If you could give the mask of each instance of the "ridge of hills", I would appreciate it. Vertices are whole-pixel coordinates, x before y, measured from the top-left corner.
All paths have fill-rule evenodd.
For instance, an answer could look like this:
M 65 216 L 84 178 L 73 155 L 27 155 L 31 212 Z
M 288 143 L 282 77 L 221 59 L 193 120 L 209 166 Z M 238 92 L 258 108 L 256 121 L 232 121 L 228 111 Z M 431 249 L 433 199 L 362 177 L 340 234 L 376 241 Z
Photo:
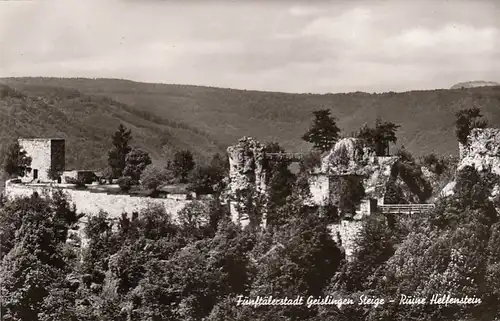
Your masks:
M 176 149 L 191 149 L 196 146 L 194 150 L 198 159 L 207 157 L 214 153 L 222 151 L 222 147 L 207 134 L 181 123 L 177 123 L 130 107 L 107 97 L 84 94 L 76 90 L 61 87 L 37 86 L 21 89 L 17 89 L 0 83 L 0 150 L 4 151 L 7 144 L 15 138 L 20 137 L 32 138 L 37 137 L 58 137 L 66 139 L 66 169 L 78 168 L 83 169 L 100 169 L 105 167 L 107 163 L 107 153 L 111 146 L 111 137 L 120 123 L 132 130 L 132 137 L 131 145 L 138 147 L 148 152 L 155 162 L 164 159 L 163 154 Z
M 95 158 L 94 162 L 82 161 L 85 166 L 104 164 L 111 135 L 120 121 L 132 129 L 136 145 L 142 146 L 156 158 L 161 154 L 161 148 L 188 148 L 206 157 L 211 153 L 224 151 L 227 146 L 234 144 L 243 136 L 252 136 L 262 142 L 276 141 L 291 152 L 307 151 L 311 146 L 300 138 L 310 125 L 312 112 L 319 109 L 330 108 L 344 134 L 349 135 L 366 123 L 372 125 L 377 117 L 402 125 L 398 131 L 398 144 L 417 156 L 433 152 L 442 155 L 458 155 L 458 146 L 454 131 L 455 112 L 463 108 L 480 107 L 490 125 L 494 127 L 500 123 L 500 86 L 379 93 L 372 94 L 361 92 L 333 94 L 299 94 L 242 90 L 184 85 L 154 84 L 115 79 L 57 78 L 28 77 L 24 78 L 0 78 L 1 82 L 28 96 L 30 100 L 60 98 L 56 104 L 34 104 L 31 112 L 35 115 L 40 112 L 35 107 L 51 111 L 43 115 L 44 122 L 50 121 L 51 130 L 41 130 L 31 117 L 18 115 L 16 119 L 23 130 L 18 130 L 20 134 L 62 136 L 68 138 L 68 148 L 72 165 L 82 163 L 73 151 L 87 150 Z M 94 104 L 88 103 L 79 98 L 63 98 L 69 91 L 91 99 Z M 2 100 L 0 104 L 0 112 L 15 110 Z M 3 127 L 10 125 L 3 120 L 0 126 L 0 137 L 5 136 Z M 83 140 L 95 139 L 95 146 Z

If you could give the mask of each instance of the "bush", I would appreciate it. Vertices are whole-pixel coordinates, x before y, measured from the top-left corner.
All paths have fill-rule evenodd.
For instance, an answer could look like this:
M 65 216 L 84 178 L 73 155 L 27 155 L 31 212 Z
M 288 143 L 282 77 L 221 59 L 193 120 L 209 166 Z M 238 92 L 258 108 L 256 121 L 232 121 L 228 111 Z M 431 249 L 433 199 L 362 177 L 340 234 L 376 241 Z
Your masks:
M 424 156 L 422 160 L 423 163 L 429 170 L 437 175 L 441 175 L 446 169 L 446 163 L 444 159 L 443 158 L 439 158 L 434 154 L 430 154 L 425 156 Z
M 196 166 L 189 176 L 189 183 L 188 190 L 196 193 L 197 194 L 214 194 L 219 192 L 223 189 L 224 185 L 223 183 L 224 175 L 223 169 L 217 168 L 210 165 L 204 166 Z
M 119 185 L 121 191 L 125 192 L 129 192 L 134 184 L 135 183 L 131 177 L 129 176 L 122 176 L 124 177 L 120 177 L 117 181 L 118 186 Z
M 148 165 L 141 174 L 140 178 L 141 184 L 144 188 L 156 190 L 159 187 L 163 185 L 172 183 L 174 179 L 174 175 L 173 171 L 165 168 L 161 168 L 153 165 Z
M 74 184 L 76 189 L 85 189 L 86 187 L 86 185 L 84 181 L 79 179 L 76 179 L 72 177 L 65 176 L 64 179 L 65 182 L 69 184 Z

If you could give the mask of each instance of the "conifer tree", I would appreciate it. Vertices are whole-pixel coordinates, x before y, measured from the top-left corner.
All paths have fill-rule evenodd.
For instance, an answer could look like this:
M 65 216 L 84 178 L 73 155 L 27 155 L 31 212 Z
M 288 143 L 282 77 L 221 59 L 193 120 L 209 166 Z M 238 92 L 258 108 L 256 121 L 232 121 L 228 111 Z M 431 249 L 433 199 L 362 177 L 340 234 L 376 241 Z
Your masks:
M 330 109 L 324 109 L 322 110 L 314 111 L 313 114 L 314 117 L 312 126 L 302 137 L 302 139 L 308 142 L 313 144 L 315 149 L 319 150 L 320 152 L 324 152 L 330 150 L 338 139 L 340 131 L 336 123 L 336 119 L 330 115 Z
M 108 154 L 108 163 L 112 171 L 112 176 L 115 178 L 121 177 L 126 166 L 126 156 L 131 150 L 129 143 L 132 138 L 131 131 L 126 128 L 123 124 L 120 124 L 117 130 L 114 134 L 112 138 L 113 147 Z

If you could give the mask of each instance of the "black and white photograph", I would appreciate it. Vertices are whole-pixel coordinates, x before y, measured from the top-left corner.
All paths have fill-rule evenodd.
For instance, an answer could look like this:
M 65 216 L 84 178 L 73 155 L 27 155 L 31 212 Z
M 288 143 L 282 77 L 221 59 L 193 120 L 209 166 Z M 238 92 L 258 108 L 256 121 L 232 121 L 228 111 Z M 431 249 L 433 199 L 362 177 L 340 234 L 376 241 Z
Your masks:
M 0 321 L 465 321 L 500 321 L 500 0 L 0 0 Z

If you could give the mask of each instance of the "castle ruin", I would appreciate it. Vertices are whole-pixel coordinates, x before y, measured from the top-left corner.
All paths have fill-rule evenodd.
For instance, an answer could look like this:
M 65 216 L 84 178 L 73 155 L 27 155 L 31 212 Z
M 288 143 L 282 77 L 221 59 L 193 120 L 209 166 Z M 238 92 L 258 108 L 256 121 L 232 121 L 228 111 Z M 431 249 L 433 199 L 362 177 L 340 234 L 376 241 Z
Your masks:
M 7 198 L 12 199 L 17 197 L 30 196 L 34 193 L 41 195 L 49 195 L 56 190 L 60 190 L 68 197 L 68 201 L 76 206 L 77 212 L 95 216 L 102 211 L 108 213 L 111 219 L 119 218 L 124 213 L 131 213 L 152 206 L 162 207 L 175 218 L 176 214 L 192 201 L 185 195 L 168 195 L 164 198 L 154 198 L 117 193 L 111 190 L 119 188 L 117 186 L 93 185 L 86 186 L 82 189 L 75 188 L 74 184 L 64 181 L 68 178 L 75 180 L 81 180 L 85 185 L 93 182 L 95 177 L 94 171 L 82 170 L 65 171 L 65 139 L 51 138 L 36 138 L 32 139 L 18 139 L 20 146 L 32 160 L 31 165 L 32 171 L 23 177 L 5 181 L 5 194 Z M 62 176 L 62 181 L 56 181 L 49 177 L 49 171 L 53 171 Z
M 492 173 L 500 175 L 500 129 L 496 128 L 473 128 L 467 138 L 466 144 L 463 145 L 459 144 L 460 154 L 458 169 L 459 170 L 467 166 L 471 166 L 480 172 L 486 170 L 491 170 Z
M 49 177 L 49 171 L 63 172 L 65 169 L 65 143 L 64 139 L 56 138 L 34 138 L 30 139 L 19 139 L 18 141 L 22 150 L 26 151 L 27 155 L 32 158 L 31 167 L 33 169 L 22 178 L 22 182 L 30 182 L 34 181 L 47 182 L 52 180 Z
M 229 161 L 230 195 L 229 199 L 230 211 L 233 221 L 237 222 L 244 226 L 250 224 L 250 211 L 252 211 L 252 207 L 257 206 L 257 201 L 263 203 L 261 208 L 265 208 L 267 193 L 266 174 L 263 168 L 263 164 L 265 156 L 263 145 L 251 137 L 244 137 L 239 140 L 238 144 L 234 146 L 230 146 L 227 150 Z M 261 220 L 261 224 L 265 224 L 265 216 Z
M 359 182 L 364 187 L 366 196 L 361 202 L 357 211 L 330 225 L 331 232 L 338 242 L 344 249 L 347 257 L 351 257 L 356 237 L 361 228 L 361 222 L 364 217 L 375 212 L 378 204 L 383 204 L 387 183 L 393 177 L 394 167 L 399 158 L 392 156 L 374 156 L 372 152 L 364 146 L 360 140 L 355 138 L 343 138 L 337 142 L 330 152 L 323 156 L 320 166 L 310 173 L 309 184 L 311 198 L 307 201 L 307 205 L 320 207 L 337 206 L 339 199 L 339 189 L 342 179 L 349 178 Z M 234 146 L 228 147 L 228 153 L 230 165 L 230 210 L 233 221 L 244 226 L 250 223 L 252 212 L 251 208 L 260 202 L 264 217 L 257 218 L 261 226 L 266 225 L 265 210 L 267 193 L 266 178 L 266 173 L 263 167 L 264 161 L 267 157 L 262 144 L 250 137 L 244 137 Z

